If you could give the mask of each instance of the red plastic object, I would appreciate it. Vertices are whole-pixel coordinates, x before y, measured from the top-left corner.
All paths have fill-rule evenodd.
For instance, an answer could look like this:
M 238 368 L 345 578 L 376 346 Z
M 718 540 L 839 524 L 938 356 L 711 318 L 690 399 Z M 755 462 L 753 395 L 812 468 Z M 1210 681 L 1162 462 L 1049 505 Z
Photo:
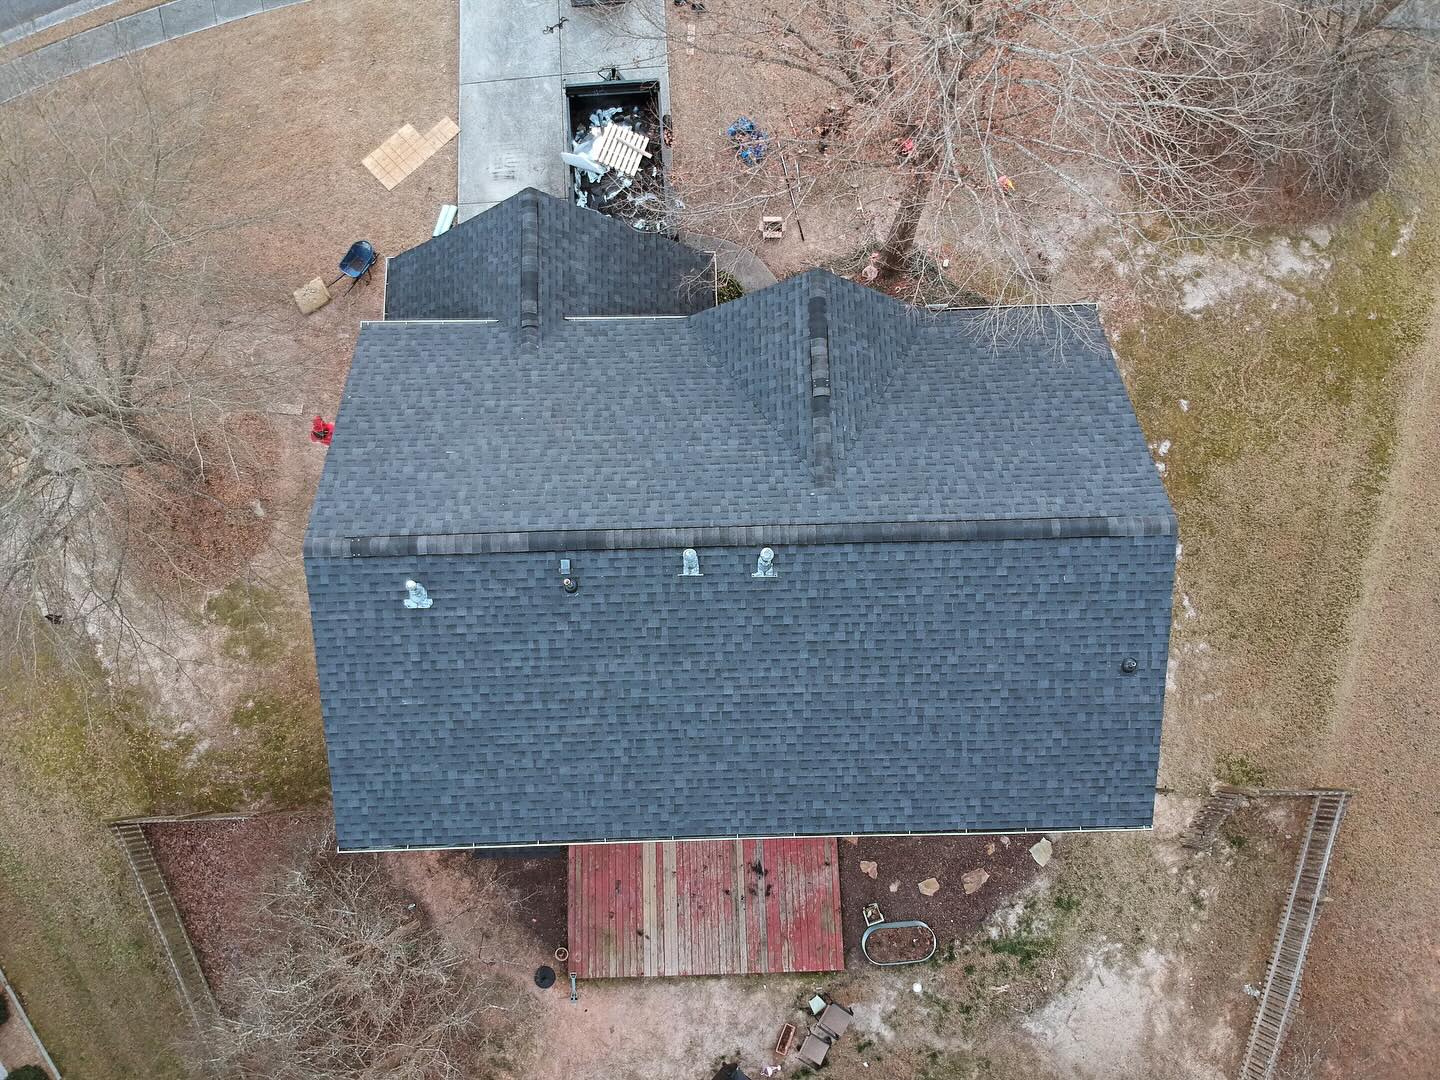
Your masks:
M 334 429 L 334 424 L 326 421 L 322 416 L 315 416 L 310 434 L 311 441 L 327 445 L 331 445 Z

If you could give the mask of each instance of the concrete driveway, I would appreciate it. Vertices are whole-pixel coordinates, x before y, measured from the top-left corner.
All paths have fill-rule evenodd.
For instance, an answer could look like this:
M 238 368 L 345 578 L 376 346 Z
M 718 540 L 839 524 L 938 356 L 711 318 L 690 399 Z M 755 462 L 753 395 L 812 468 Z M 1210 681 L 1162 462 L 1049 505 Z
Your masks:
M 630 0 L 621 4 L 575 8 L 566 0 L 460 0 L 460 20 L 458 196 L 461 221 L 529 186 L 562 197 L 568 190 L 567 169 L 558 155 L 568 148 L 565 89 L 569 85 L 593 85 L 603 81 L 602 74 L 615 67 L 624 81 L 659 81 L 662 111 L 668 111 L 668 69 L 664 37 L 665 0 Z

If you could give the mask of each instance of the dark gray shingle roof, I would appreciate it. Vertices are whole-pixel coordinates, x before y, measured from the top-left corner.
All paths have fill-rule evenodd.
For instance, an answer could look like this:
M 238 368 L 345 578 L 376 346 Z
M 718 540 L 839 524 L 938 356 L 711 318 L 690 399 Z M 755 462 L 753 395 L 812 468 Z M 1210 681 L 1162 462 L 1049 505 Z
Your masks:
M 1092 308 L 1039 312 L 1030 332 L 996 342 L 982 312 L 921 315 L 857 285 L 815 272 L 689 318 L 567 319 L 565 275 L 594 257 L 590 214 L 534 197 L 526 248 L 549 215 L 572 228 L 573 266 L 558 266 L 567 249 L 540 248 L 539 327 L 521 325 L 524 285 L 490 323 L 372 323 L 363 327 L 307 535 L 306 562 L 340 840 L 345 848 L 544 842 L 645 837 L 1146 826 L 1156 771 L 1174 559 L 1173 517 Z M 679 260 L 635 291 L 674 295 L 687 272 Z M 425 612 L 403 608 L 405 578 L 421 580 L 436 602 Z M 779 578 L 750 577 L 761 544 L 776 548 Z M 680 578 L 680 548 L 700 548 L 703 578 Z M 580 592 L 560 589 L 559 559 L 571 558 Z
M 535 231 L 544 315 L 555 318 L 566 315 L 688 314 L 713 304 L 714 282 L 712 259 L 652 233 L 643 233 L 593 211 L 527 189 L 387 262 L 385 318 L 392 320 L 514 318 L 519 308 L 521 258 L 527 213 Z

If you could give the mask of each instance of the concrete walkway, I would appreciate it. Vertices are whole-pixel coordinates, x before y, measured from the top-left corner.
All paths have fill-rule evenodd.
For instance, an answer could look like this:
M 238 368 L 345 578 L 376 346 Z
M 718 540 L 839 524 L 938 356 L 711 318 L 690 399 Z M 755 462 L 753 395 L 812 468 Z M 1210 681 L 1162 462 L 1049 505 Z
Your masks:
M 669 110 L 667 53 L 664 38 L 665 0 L 634 0 L 615 6 L 572 7 L 569 0 L 460 0 L 458 203 L 461 221 L 530 186 L 560 197 L 568 195 L 568 171 L 558 155 L 568 147 L 565 87 L 602 83 L 601 73 L 617 67 L 623 81 L 658 81 L 662 113 Z
M 52 82 L 89 68 L 183 36 L 304 0 L 171 0 L 165 3 L 73 35 L 0 65 L 0 104 Z
M 3 0 L 0 4 L 0 46 L 4 46 L 73 18 L 83 15 L 115 1 L 113 0 Z

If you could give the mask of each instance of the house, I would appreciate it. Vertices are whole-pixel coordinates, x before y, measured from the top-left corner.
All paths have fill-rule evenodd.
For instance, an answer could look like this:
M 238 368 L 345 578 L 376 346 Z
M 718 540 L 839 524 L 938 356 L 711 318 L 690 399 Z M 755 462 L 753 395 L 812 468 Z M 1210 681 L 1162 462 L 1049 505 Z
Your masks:
M 388 263 L 385 319 L 362 327 L 304 546 L 339 843 L 346 850 L 895 833 L 1146 828 L 1152 821 L 1176 546 L 1175 522 L 1093 306 L 1038 310 L 1024 334 L 996 339 L 984 309 L 924 313 L 819 270 L 716 307 L 707 258 L 529 189 Z

